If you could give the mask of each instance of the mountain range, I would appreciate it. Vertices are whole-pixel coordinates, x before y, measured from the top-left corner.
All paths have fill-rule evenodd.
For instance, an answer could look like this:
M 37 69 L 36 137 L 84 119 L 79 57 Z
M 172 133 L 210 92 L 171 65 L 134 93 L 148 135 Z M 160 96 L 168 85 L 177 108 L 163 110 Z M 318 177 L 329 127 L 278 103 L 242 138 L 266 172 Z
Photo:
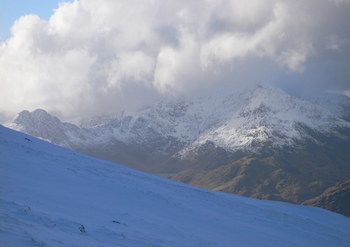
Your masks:
M 0 234 L 1 246 L 92 246 L 179 247 L 208 247 L 251 246 L 312 247 L 347 246 L 350 241 L 350 220 L 346 217 L 320 208 L 247 198 L 226 193 L 209 191 L 130 169 L 121 165 L 87 156 L 43 141 L 31 136 L 0 126 Z
M 326 94 L 306 98 L 289 94 L 279 89 L 258 87 L 251 90 L 236 92 L 221 92 L 189 99 L 185 99 L 162 102 L 133 114 L 122 113 L 86 119 L 79 124 L 65 123 L 45 111 L 39 109 L 32 112 L 22 111 L 6 126 L 65 147 L 100 158 L 120 163 L 141 170 L 173 178 L 178 181 L 213 190 L 219 190 L 252 197 L 285 201 L 294 203 L 318 205 L 349 216 L 343 209 L 350 202 L 338 198 L 331 201 L 341 202 L 341 206 L 331 207 L 319 201 L 323 194 L 350 179 L 350 99 L 344 95 Z M 335 193 L 339 198 L 345 193 Z

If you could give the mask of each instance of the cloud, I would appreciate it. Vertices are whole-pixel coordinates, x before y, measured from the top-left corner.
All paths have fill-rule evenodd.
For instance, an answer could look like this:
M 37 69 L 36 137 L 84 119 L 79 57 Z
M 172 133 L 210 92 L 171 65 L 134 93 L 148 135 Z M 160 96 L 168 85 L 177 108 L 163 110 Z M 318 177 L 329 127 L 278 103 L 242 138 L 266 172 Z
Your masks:
M 302 90 L 323 90 L 350 91 L 350 28 L 350 0 L 316 0 L 302 1 L 266 0 L 228 0 L 214 1 L 184 0 L 172 1 L 150 0 L 141 1 L 131 0 L 82 0 L 60 4 L 49 20 L 43 20 L 35 15 L 23 16 L 15 22 L 11 29 L 12 37 L 0 44 L 0 113 L 7 116 L 25 109 L 41 108 L 60 113 L 65 117 L 88 116 L 123 110 L 134 110 L 164 98 L 183 96 L 228 86 L 234 89 L 254 84 L 272 84 L 287 88 L 293 87 Z

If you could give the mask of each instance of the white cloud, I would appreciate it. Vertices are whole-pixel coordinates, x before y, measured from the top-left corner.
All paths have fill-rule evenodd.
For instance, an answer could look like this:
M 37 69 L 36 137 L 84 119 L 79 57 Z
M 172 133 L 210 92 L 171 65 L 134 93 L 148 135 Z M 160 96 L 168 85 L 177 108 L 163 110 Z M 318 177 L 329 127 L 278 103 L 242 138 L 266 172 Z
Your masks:
M 182 95 L 214 88 L 230 84 L 239 87 L 247 83 L 260 83 L 263 79 L 269 83 L 286 83 L 295 80 L 294 84 L 306 84 L 310 87 L 339 90 L 349 90 L 349 74 L 345 64 L 349 64 L 350 38 L 350 31 L 348 27 L 350 6 L 349 0 L 316 0 L 302 1 L 266 0 L 228 0 L 214 1 L 184 0 L 172 1 L 150 0 L 139 1 L 133 0 L 81 0 L 67 3 L 61 3 L 49 20 L 45 21 L 34 15 L 22 16 L 12 27 L 12 37 L 0 44 L 0 112 L 4 115 L 10 115 L 24 109 L 44 108 L 48 110 L 60 112 L 67 117 L 92 115 L 125 109 L 134 110 L 145 104 L 153 102 L 163 97 Z

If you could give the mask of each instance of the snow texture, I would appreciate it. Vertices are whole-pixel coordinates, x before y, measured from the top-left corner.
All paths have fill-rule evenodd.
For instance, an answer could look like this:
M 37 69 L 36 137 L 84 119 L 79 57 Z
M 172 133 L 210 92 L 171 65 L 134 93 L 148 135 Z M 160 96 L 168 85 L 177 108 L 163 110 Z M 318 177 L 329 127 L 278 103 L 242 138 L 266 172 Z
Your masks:
M 343 216 L 318 208 L 247 198 L 219 192 L 212 192 L 129 169 L 120 165 L 100 160 L 77 153 L 24 134 L 0 126 L 0 246 L 79 246 L 172 247 L 211 247 L 268 246 L 313 247 L 350 246 L 350 220 Z

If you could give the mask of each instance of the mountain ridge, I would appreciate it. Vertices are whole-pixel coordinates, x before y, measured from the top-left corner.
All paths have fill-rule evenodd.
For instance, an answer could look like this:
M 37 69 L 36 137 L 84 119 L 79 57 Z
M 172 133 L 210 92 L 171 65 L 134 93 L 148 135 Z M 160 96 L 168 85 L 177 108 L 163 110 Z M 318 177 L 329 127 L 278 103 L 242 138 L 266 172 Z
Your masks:
M 254 143 L 272 140 L 276 146 L 291 145 L 294 139 L 300 139 L 301 135 L 296 128 L 296 123 L 308 126 L 318 131 L 331 134 L 338 127 L 350 127 L 350 123 L 317 104 L 287 94 L 282 91 L 259 87 L 251 92 L 241 95 L 232 94 L 222 98 L 206 98 L 195 101 L 168 103 L 161 103 L 133 116 L 131 115 L 117 114 L 100 121 L 98 125 L 93 125 L 88 128 L 62 122 L 57 118 L 48 114 L 43 110 L 32 111 L 32 117 L 28 111 L 20 112 L 12 123 L 6 125 L 12 128 L 19 130 L 44 138 L 46 134 L 54 128 L 62 135 L 66 135 L 64 139 L 71 138 L 70 143 L 63 143 L 65 140 L 56 140 L 52 138 L 46 138 L 57 144 L 70 147 L 76 141 L 84 142 L 88 141 L 99 143 L 105 134 L 119 141 L 126 142 L 148 140 L 154 135 L 158 138 L 173 138 L 182 143 L 186 143 L 187 148 L 196 148 L 207 141 L 211 141 L 217 146 L 233 151 L 244 149 L 253 149 Z M 44 126 L 43 119 L 46 123 L 53 126 Z M 37 124 L 41 124 L 40 128 L 35 128 Z M 46 133 L 40 133 L 37 129 L 40 129 Z

